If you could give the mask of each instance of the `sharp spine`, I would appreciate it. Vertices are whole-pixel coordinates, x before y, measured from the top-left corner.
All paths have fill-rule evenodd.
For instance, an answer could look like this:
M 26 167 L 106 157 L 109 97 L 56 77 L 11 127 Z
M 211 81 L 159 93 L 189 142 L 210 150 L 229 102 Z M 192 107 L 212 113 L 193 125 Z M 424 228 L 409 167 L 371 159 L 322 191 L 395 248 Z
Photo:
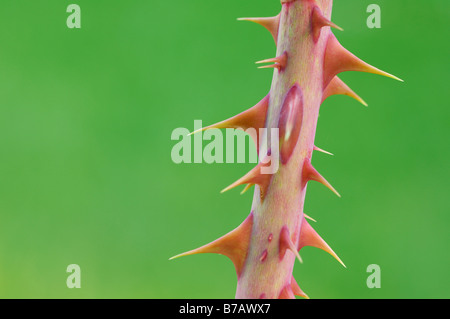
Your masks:
M 320 35 L 321 29 L 324 27 L 330 27 L 343 31 L 343 29 L 337 25 L 326 18 L 322 13 L 322 12 L 318 6 L 316 6 L 312 9 L 311 22 L 313 35 L 313 39 L 316 43 Z
M 306 183 L 311 180 L 313 180 L 321 183 L 331 190 L 339 197 L 342 197 L 325 178 L 313 167 L 310 161 L 310 159 L 305 159 L 302 172 L 302 187 L 306 186 Z
M 310 246 L 318 248 L 323 250 L 327 252 L 331 255 L 346 268 L 345 264 L 342 261 L 337 255 L 330 247 L 321 237 L 310 225 L 304 217 L 302 221 L 300 235 L 298 245 L 298 250 L 300 250 L 306 246 Z
M 333 95 L 346 95 L 351 97 L 355 99 L 362 104 L 367 107 L 368 105 L 365 101 L 345 84 L 341 79 L 336 76 L 334 76 L 330 83 L 327 86 L 324 91 L 322 99 L 322 103 L 329 97 Z
M 168 260 L 172 260 L 180 257 L 202 253 L 215 253 L 224 255 L 231 259 L 235 267 L 238 277 L 240 276 L 247 254 L 253 225 L 253 213 L 252 211 L 245 221 L 235 229 L 222 237 L 210 243 L 193 250 L 172 257 Z
M 342 46 L 336 38 L 333 33 L 330 33 L 328 39 L 327 45 L 324 58 L 324 87 L 326 87 L 334 77 L 336 75 L 342 72 L 349 71 L 356 71 L 372 73 L 382 75 L 403 82 L 401 79 L 391 74 L 381 70 L 363 61 L 347 50 Z
M 280 14 L 278 15 L 273 17 L 257 18 L 238 18 L 238 21 L 250 21 L 259 24 L 267 29 L 272 35 L 274 39 L 275 43 L 277 43 L 280 18 Z

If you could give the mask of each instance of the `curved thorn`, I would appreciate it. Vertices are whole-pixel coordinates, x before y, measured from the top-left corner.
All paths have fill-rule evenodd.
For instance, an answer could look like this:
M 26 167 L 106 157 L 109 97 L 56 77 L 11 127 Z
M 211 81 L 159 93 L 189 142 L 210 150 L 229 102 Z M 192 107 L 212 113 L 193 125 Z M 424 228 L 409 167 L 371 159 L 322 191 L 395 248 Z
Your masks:
M 288 229 L 287 226 L 284 226 L 281 231 L 280 233 L 279 246 L 279 256 L 281 260 L 284 256 L 286 252 L 286 250 L 288 250 L 292 251 L 301 264 L 303 261 L 295 246 L 290 237 L 290 234 Z
M 300 235 L 298 245 L 298 250 L 300 250 L 306 246 L 310 246 L 318 248 L 323 250 L 327 252 L 331 255 L 340 263 L 346 268 L 346 266 L 338 256 L 322 238 L 311 226 L 306 220 L 307 219 L 303 218 L 301 226 Z
M 259 24 L 267 29 L 272 35 L 274 39 L 275 43 L 277 43 L 278 33 L 280 18 L 280 14 L 276 15 L 278 16 L 263 18 L 239 18 L 236 20 L 241 21 L 250 21 Z
M 215 253 L 224 255 L 231 259 L 236 269 L 238 276 L 239 277 L 247 255 L 253 223 L 253 211 L 237 228 L 216 240 L 210 243 L 193 250 L 171 257 L 170 260 L 185 256 L 203 253 Z
M 341 197 L 341 196 L 331 184 L 313 167 L 309 159 L 305 159 L 305 160 L 302 172 L 302 182 L 303 186 L 301 187 L 304 187 L 308 181 L 313 180 L 319 182 L 328 188 L 332 191 L 339 197 Z
M 329 97 L 333 95 L 346 95 L 351 97 L 355 99 L 362 104 L 367 107 L 368 105 L 364 100 L 345 84 L 339 77 L 335 76 L 334 77 L 324 90 L 322 99 L 322 103 Z
M 324 87 L 328 85 L 335 75 L 347 71 L 353 71 L 366 72 L 385 76 L 403 82 L 403 80 L 391 74 L 381 70 L 363 61 L 347 50 L 342 46 L 336 38 L 333 33 L 330 32 L 325 52 L 324 63 Z

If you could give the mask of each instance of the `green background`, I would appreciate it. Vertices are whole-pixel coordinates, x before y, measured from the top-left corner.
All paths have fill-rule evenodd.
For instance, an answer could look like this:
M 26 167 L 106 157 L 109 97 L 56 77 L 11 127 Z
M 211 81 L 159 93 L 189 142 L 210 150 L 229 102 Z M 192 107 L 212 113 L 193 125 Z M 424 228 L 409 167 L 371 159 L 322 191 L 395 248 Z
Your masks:
M 208 125 L 238 113 L 260 100 L 270 88 L 272 71 L 256 69 L 254 62 L 274 56 L 275 48 L 272 38 L 260 25 L 235 20 L 242 16 L 275 16 L 281 7 L 278 0 L 73 1 L 81 7 L 82 29 L 68 29 L 66 8 L 71 2 L 58 0 L 46 1 L 2 0 L 0 18 L 0 298 L 234 298 L 236 280 L 234 268 L 228 259 L 219 255 L 200 255 L 169 261 L 169 257 L 211 241 L 236 227 L 249 213 L 253 192 L 240 196 L 237 190 L 220 195 L 219 191 L 249 170 L 255 164 L 174 164 L 171 160 L 171 131 L 179 126 L 192 130 L 195 118 Z M 302 250 L 303 264 L 295 265 L 294 274 L 304 291 L 314 298 L 449 298 L 449 168 L 449 131 L 448 74 L 450 1 L 444 0 L 425 1 L 335 1 L 333 19 L 346 32 L 334 32 L 343 45 L 366 61 L 404 79 L 405 84 L 375 75 L 347 73 L 341 77 L 370 104 L 367 109 L 348 97 L 331 97 L 321 108 L 316 144 L 334 153 L 334 157 L 316 153 L 312 162 L 342 194 L 341 200 L 319 184 L 310 184 L 304 211 L 319 221 L 313 225 L 349 267 L 343 269 L 331 256 L 313 247 Z M 371 2 L 382 5 L 382 29 L 368 29 L 366 8 Z M 73 263 L 81 265 L 81 289 L 66 288 L 66 266 Z M 367 265 L 378 264 L 381 268 L 381 289 L 367 289 Z

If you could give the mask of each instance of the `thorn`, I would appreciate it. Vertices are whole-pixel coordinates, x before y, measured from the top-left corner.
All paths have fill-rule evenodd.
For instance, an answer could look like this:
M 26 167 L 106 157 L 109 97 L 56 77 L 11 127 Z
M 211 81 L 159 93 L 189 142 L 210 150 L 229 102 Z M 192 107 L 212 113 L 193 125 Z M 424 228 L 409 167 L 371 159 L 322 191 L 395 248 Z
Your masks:
M 260 101 L 256 105 L 245 111 L 235 116 L 228 119 L 206 127 L 204 127 L 189 134 L 190 135 L 209 129 L 218 128 L 218 129 L 225 128 L 240 128 L 244 129 L 251 128 L 259 129 L 264 127 L 266 116 L 267 111 L 269 102 L 270 94 L 268 94 Z
M 250 214 L 242 224 L 232 231 L 220 238 L 208 244 L 196 249 L 171 257 L 169 260 L 185 256 L 203 253 L 215 253 L 224 255 L 231 259 L 236 269 L 239 278 L 247 254 L 253 223 L 253 211 Z
M 344 31 L 341 27 L 337 26 L 337 25 L 326 18 L 322 13 L 319 7 L 315 6 L 312 11 L 311 21 L 312 21 L 313 38 L 315 42 L 317 41 L 320 35 L 321 29 L 324 27 L 331 27 L 337 29 L 341 31 Z
M 302 183 L 305 184 L 301 187 L 304 187 L 308 181 L 313 180 L 321 183 L 327 187 L 331 190 L 339 197 L 341 197 L 341 196 L 331 185 L 312 165 L 309 159 L 305 159 L 302 172 Z
M 239 18 L 236 20 L 241 21 L 250 21 L 261 25 L 267 29 L 272 35 L 275 41 L 275 43 L 277 43 L 278 33 L 280 18 L 280 14 L 277 15 L 277 16 L 265 18 Z
M 327 44 L 324 60 L 324 86 L 325 88 L 334 76 L 342 72 L 349 71 L 357 71 L 377 74 L 389 77 L 399 81 L 404 82 L 400 78 L 379 69 L 363 61 L 344 48 L 338 41 L 334 35 L 330 32 Z
M 286 52 L 283 53 L 283 54 L 277 57 L 260 61 L 257 61 L 256 64 L 267 63 L 274 63 L 274 64 L 266 66 L 262 66 L 258 67 L 259 69 L 266 68 L 276 68 L 280 71 L 284 69 L 285 69 L 287 62 L 287 57 L 288 57 Z
M 280 260 L 282 260 L 286 252 L 286 250 L 291 250 L 300 262 L 301 263 L 303 263 L 302 259 L 297 250 L 296 247 L 292 241 L 290 237 L 289 231 L 287 227 L 288 226 L 284 226 L 281 231 L 280 233 L 279 246 L 279 256 Z
M 276 69 L 280 70 L 280 65 L 276 64 L 272 64 L 274 65 L 259 66 L 258 69 L 274 68 L 278 68 Z
M 308 295 L 305 294 L 299 286 L 294 277 L 292 275 L 291 282 L 291 289 L 294 294 L 294 295 L 302 297 L 306 299 L 310 299 Z
M 247 184 L 245 188 L 242 190 L 240 194 L 242 195 L 243 194 L 247 192 L 254 184 Z
M 209 129 L 236 128 L 234 129 L 240 128 L 246 130 L 253 127 L 256 131 L 256 136 L 252 136 L 258 151 L 259 147 L 259 129 L 265 127 L 266 116 L 270 98 L 270 94 L 267 94 L 263 99 L 254 106 L 247 110 L 235 116 L 228 119 L 206 127 L 200 129 L 193 132 L 187 135 L 191 135 Z
M 284 287 L 283 288 L 280 293 L 278 299 L 295 299 L 295 296 L 293 292 L 290 284 L 289 284 Z
M 334 76 L 334 77 L 329 84 L 328 84 L 323 93 L 322 103 L 329 97 L 333 95 L 346 95 L 351 97 L 355 99 L 365 106 L 367 107 L 368 105 L 365 101 L 346 85 L 341 79 L 336 76 Z
M 286 94 L 282 105 L 278 122 L 279 136 L 280 157 L 283 164 L 287 163 L 292 155 L 297 144 L 302 125 L 303 113 L 303 93 L 298 83 L 295 83 Z
M 347 268 L 340 258 L 336 254 L 330 247 L 317 233 L 310 225 L 304 217 L 301 226 L 300 237 L 299 239 L 298 250 L 301 250 L 305 246 L 310 246 L 318 248 L 324 250 L 330 254 L 346 268 Z
M 303 214 L 305 218 L 310 220 L 314 222 L 318 222 L 316 220 L 304 213 L 305 214 Z
M 265 160 L 262 161 L 249 172 L 241 178 L 221 191 L 222 194 L 227 191 L 240 185 L 247 184 L 256 184 L 260 187 L 261 193 L 261 198 L 264 198 L 272 176 L 272 174 L 262 174 L 261 169 L 265 166 L 269 166 L 271 161 Z M 246 186 L 243 192 L 244 192 L 250 187 Z
M 317 151 L 333 156 L 335 155 L 331 153 L 322 149 L 317 147 L 318 146 L 314 146 L 313 150 L 316 151 Z

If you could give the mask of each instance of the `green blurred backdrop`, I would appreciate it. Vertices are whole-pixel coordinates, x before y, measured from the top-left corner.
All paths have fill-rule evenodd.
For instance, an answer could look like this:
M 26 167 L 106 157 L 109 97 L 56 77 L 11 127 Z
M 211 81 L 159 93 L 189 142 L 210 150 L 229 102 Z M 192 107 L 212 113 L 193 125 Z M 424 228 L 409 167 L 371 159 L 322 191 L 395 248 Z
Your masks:
M 198 255 L 168 262 L 168 257 L 208 242 L 236 227 L 249 213 L 253 192 L 240 196 L 238 190 L 219 195 L 219 191 L 250 169 L 254 164 L 174 164 L 171 160 L 171 132 L 178 127 L 193 129 L 194 118 L 210 124 L 240 112 L 264 97 L 271 85 L 272 71 L 255 69 L 254 61 L 272 57 L 276 48 L 268 32 L 255 24 L 235 21 L 238 16 L 275 16 L 281 7 L 278 0 L 215 1 L 197 0 L 74 1 L 81 7 L 82 29 L 68 29 L 66 7 L 72 2 L 57 0 L 42 1 L 2 0 L 0 16 L 0 298 L 233 298 L 237 279 L 230 260 L 220 255 Z M 332 157 L 317 153 L 312 161 L 343 195 L 341 200 L 320 185 L 310 184 L 305 211 L 319 221 L 314 226 L 349 266 L 345 269 L 326 253 L 310 247 L 301 252 L 305 263 L 296 265 L 293 273 L 304 290 L 313 298 L 450 298 L 449 213 L 449 107 L 448 98 L 450 1 L 442 0 L 419 2 L 404 0 L 391 1 L 339 0 L 334 5 L 333 20 L 346 31 L 335 33 L 343 45 L 365 60 L 406 80 L 404 84 L 379 76 L 346 72 L 341 77 L 370 104 L 367 109 L 348 97 L 332 97 L 321 108 L 316 144 L 336 154 Z M 382 29 L 368 29 L 366 7 L 373 2 L 382 7 Z M 74 263 L 81 266 L 81 289 L 66 288 L 66 266 Z M 367 265 L 378 264 L 381 268 L 381 289 L 367 289 Z

